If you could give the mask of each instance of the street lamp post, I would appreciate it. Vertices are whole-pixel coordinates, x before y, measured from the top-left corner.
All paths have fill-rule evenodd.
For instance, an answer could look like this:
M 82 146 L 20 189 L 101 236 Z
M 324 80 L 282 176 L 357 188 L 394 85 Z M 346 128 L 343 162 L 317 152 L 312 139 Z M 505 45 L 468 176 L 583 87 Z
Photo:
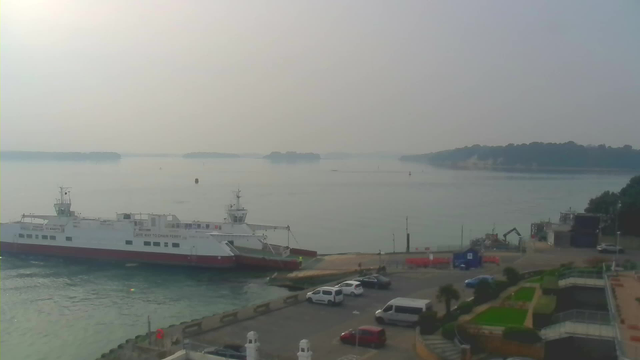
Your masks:
M 616 265 L 618 263 L 619 245 L 620 231 L 616 232 L 617 237 L 616 238 L 616 254 L 615 261 Z

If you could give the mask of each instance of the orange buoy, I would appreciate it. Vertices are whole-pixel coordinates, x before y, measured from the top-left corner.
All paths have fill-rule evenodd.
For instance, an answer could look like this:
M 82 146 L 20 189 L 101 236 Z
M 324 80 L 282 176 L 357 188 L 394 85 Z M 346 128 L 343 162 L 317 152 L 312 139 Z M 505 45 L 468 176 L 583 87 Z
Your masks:
M 164 337 L 164 330 L 162 329 L 158 329 L 156 332 L 156 338 L 160 340 L 162 340 Z

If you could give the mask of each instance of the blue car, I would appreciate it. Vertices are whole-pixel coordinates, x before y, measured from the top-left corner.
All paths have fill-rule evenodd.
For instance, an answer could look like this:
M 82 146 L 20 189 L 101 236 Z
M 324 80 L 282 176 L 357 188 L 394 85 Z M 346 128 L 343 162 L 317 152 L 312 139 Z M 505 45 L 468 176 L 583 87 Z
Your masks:
M 470 288 L 475 288 L 479 282 L 485 280 L 490 282 L 494 282 L 494 277 L 489 275 L 482 275 L 465 281 L 465 287 Z

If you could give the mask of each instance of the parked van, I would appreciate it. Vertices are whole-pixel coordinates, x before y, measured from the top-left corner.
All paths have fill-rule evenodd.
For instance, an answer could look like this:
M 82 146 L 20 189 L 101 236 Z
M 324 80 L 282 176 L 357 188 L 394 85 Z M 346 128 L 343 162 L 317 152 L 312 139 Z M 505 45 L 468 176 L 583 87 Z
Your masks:
M 428 310 L 432 310 L 431 300 L 407 298 L 395 298 L 388 303 L 383 309 L 376 311 L 375 316 L 377 322 L 381 324 L 390 323 L 401 325 L 412 325 L 417 323 L 419 315 L 423 312 Z
M 344 298 L 342 289 L 333 287 L 322 287 L 317 289 L 312 292 L 307 293 L 306 298 L 309 303 L 313 303 L 314 302 L 319 303 L 323 303 L 329 305 L 338 305 L 342 303 Z

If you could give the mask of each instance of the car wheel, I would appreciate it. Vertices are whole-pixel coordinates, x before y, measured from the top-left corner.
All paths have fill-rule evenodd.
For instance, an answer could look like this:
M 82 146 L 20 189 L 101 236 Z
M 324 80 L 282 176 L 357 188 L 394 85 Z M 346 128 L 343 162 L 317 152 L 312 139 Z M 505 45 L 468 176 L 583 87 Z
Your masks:
M 307 298 L 307 302 L 309 303 L 313 303 L 313 299 L 311 298 Z
M 326 303 L 330 306 L 333 306 L 334 304 L 335 303 L 331 300 L 330 300 Z
M 375 284 L 375 289 L 379 289 L 379 284 Z
M 376 322 L 379 324 L 385 324 L 385 320 L 381 317 L 376 317 Z
M 352 293 L 351 291 L 351 296 L 355 297 L 356 295 L 355 291 L 353 291 Z

